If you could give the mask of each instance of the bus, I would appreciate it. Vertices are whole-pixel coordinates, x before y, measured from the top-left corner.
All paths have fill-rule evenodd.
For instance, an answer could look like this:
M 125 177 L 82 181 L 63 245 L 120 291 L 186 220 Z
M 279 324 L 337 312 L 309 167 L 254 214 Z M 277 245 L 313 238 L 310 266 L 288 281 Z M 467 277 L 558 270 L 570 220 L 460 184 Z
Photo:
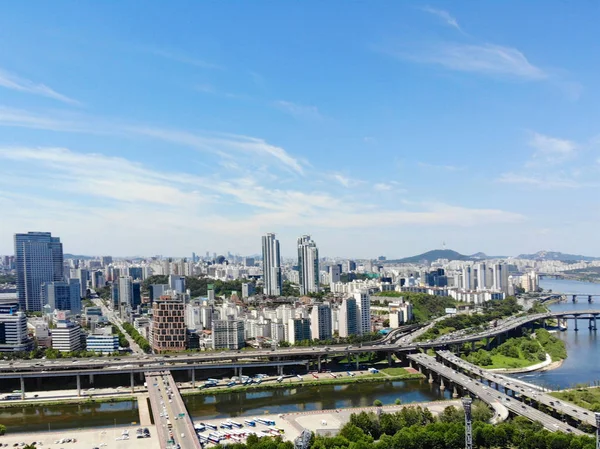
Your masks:
M 245 420 L 244 423 L 249 426 L 251 427 L 255 427 L 256 426 L 256 422 L 252 420 Z

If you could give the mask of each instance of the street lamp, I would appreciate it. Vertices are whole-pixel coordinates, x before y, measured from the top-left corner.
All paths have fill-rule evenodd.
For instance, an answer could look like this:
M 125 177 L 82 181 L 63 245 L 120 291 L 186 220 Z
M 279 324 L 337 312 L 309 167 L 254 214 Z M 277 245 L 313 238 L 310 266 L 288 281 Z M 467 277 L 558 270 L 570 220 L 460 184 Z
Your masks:
M 463 397 L 462 402 L 465 414 L 465 445 L 466 449 L 473 449 L 472 438 L 472 428 L 471 411 L 472 399 L 469 397 Z

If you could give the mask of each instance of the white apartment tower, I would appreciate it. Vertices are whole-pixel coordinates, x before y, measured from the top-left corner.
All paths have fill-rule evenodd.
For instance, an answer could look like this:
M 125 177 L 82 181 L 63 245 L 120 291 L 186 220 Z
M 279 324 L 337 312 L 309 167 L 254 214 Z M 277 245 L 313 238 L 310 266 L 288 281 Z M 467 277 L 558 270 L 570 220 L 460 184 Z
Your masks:
M 477 264 L 476 268 L 477 270 L 477 290 L 479 291 L 486 290 L 487 286 L 487 269 L 486 264 L 482 262 L 482 263 Z
M 468 291 L 473 290 L 473 274 L 471 265 L 467 265 L 463 267 L 462 272 L 462 287 L 463 289 Z
M 313 339 L 317 339 L 324 340 L 331 339 L 333 335 L 332 330 L 331 309 L 329 304 L 315 304 L 311 312 L 310 323 L 311 334 Z
M 309 293 L 317 293 L 319 290 L 319 263 L 318 250 L 315 243 L 309 235 L 304 235 L 298 239 L 297 245 L 298 247 L 298 256 L 299 276 L 300 292 L 303 296 Z
M 270 296 L 277 296 L 281 295 L 282 285 L 282 278 L 280 258 L 280 249 L 279 242 L 275 237 L 275 233 L 269 233 L 262 237 L 263 272 L 264 286 L 264 294 Z
M 359 334 L 365 334 L 371 332 L 371 323 L 370 300 L 370 296 L 367 289 L 363 289 L 354 293 L 354 297 L 356 301 L 357 313 L 357 318 L 358 326 L 357 330 Z

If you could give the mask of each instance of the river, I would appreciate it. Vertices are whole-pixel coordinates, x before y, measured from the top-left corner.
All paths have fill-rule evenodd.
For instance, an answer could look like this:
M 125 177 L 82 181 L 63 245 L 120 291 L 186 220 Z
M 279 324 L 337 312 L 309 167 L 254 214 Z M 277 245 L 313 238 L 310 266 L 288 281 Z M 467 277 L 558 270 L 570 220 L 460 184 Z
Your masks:
M 214 418 L 236 416 L 252 416 L 268 413 L 275 414 L 292 412 L 367 406 L 371 406 L 378 398 L 384 405 L 393 404 L 397 398 L 404 403 L 422 402 L 450 398 L 450 391 L 440 391 L 439 387 L 424 380 L 404 381 L 303 387 L 255 392 L 244 392 L 210 395 L 184 396 L 184 400 L 191 416 L 195 418 Z M 127 424 L 138 421 L 138 401 L 125 401 L 125 402 L 88 405 L 64 405 L 0 409 L 0 422 L 13 432 L 100 427 L 107 427 L 117 424 Z
M 597 360 L 600 356 L 600 342 L 597 331 L 588 331 L 587 322 L 579 322 L 579 332 L 574 332 L 572 321 L 569 321 L 569 330 L 555 334 L 566 343 L 568 356 L 560 368 L 545 372 L 524 374 L 515 376 L 534 383 L 554 389 L 561 389 L 570 387 L 578 383 L 588 383 L 600 380 L 600 364 Z M 550 289 L 556 293 L 600 294 L 600 284 L 568 280 L 542 279 L 539 285 L 545 289 Z M 567 302 L 549 305 L 552 311 L 600 309 L 600 300 L 595 297 L 595 303 L 589 304 L 586 298 L 579 298 L 577 303 Z

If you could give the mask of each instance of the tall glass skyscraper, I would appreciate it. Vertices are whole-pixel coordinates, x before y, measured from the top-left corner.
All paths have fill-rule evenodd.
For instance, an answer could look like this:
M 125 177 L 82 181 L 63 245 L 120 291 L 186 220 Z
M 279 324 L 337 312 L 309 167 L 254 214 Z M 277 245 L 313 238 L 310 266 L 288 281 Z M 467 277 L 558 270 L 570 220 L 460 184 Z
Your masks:
M 262 237 L 263 272 L 264 286 L 264 295 L 275 296 L 281 295 L 282 287 L 282 278 L 280 258 L 280 251 L 279 242 L 275 237 L 275 233 L 269 233 Z
M 305 295 L 309 293 L 317 293 L 319 290 L 319 263 L 318 250 L 315 243 L 308 234 L 298 238 L 297 247 L 298 245 L 298 257 L 300 289 L 301 294 Z
M 17 275 L 17 284 L 20 310 L 29 311 L 41 311 L 43 305 L 41 287 L 44 282 L 63 281 L 63 248 L 59 238 L 51 236 L 50 232 L 29 232 L 25 234 L 15 234 L 14 238 Z

